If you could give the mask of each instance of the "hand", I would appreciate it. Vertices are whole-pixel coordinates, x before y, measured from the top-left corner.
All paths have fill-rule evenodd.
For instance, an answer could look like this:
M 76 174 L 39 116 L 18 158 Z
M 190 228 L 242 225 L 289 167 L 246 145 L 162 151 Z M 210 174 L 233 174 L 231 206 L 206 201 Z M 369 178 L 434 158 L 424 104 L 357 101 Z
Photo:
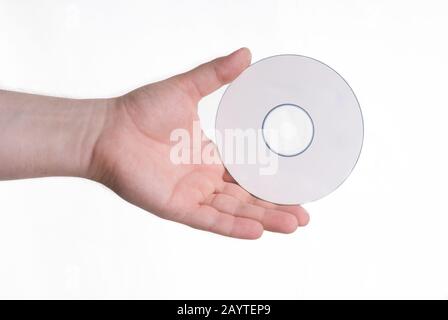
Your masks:
M 145 86 L 116 99 L 107 112 L 104 128 L 98 138 L 93 150 L 89 170 L 89 177 L 105 184 L 126 200 L 163 218 L 179 222 L 200 229 L 232 237 L 252 239 L 260 237 L 264 230 L 286 233 L 294 232 L 297 227 L 307 225 L 309 218 L 305 210 L 299 206 L 281 206 L 257 199 L 236 184 L 226 172 L 222 164 L 174 164 L 170 159 L 170 134 L 174 129 L 183 128 L 191 132 L 194 121 L 198 121 L 197 106 L 200 99 L 233 80 L 250 64 L 251 56 L 248 49 L 243 48 L 226 57 L 222 57 L 202 65 L 186 73 L 155 83 Z

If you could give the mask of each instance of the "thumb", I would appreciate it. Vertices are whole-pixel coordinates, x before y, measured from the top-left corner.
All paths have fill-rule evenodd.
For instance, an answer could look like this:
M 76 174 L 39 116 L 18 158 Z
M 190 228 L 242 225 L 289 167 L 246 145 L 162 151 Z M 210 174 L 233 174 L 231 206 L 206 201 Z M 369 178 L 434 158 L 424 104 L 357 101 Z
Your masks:
M 250 65 L 251 59 L 251 54 L 248 48 L 242 48 L 229 55 L 215 59 L 209 62 L 203 64 L 185 73 L 176 76 L 180 81 L 198 100 L 218 89 L 222 86 L 232 81 L 243 71 Z

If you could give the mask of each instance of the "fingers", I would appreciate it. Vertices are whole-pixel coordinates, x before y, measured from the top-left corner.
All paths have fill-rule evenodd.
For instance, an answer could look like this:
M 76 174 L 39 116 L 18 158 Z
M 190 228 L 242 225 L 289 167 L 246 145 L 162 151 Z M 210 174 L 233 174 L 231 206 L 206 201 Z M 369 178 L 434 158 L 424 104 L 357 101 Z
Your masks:
M 250 219 L 260 222 L 265 230 L 283 233 L 290 233 L 296 230 L 298 226 L 298 220 L 290 213 L 274 209 L 268 209 L 242 201 L 230 195 L 221 193 L 211 195 L 206 199 L 205 203 L 219 211 L 238 217 Z
M 172 219 L 188 225 L 194 228 L 208 231 L 227 236 L 244 239 L 256 239 L 260 237 L 264 230 L 283 233 L 290 233 L 295 231 L 298 227 L 308 223 L 308 215 L 304 209 L 299 206 L 280 206 L 255 198 L 240 187 L 232 183 L 226 183 L 221 192 L 212 194 L 207 197 L 204 202 L 195 209 L 188 212 L 181 217 Z
M 308 224 L 310 219 L 308 213 L 304 208 L 299 205 L 278 205 L 253 197 L 253 203 L 256 205 L 267 208 L 270 208 L 282 211 L 287 212 L 295 216 L 298 222 L 299 226 L 304 226 Z
M 263 234 L 263 225 L 259 222 L 255 220 L 230 215 L 219 211 L 215 208 L 205 205 L 201 205 L 195 210 L 184 216 L 180 222 L 197 229 L 213 232 L 221 235 L 244 239 L 257 239 Z
M 218 89 L 222 86 L 232 81 L 245 69 L 250 65 L 251 54 L 248 48 L 242 48 L 226 56 L 221 57 L 201 65 L 190 71 L 175 77 L 185 86 L 186 86 L 187 90 L 194 95 L 197 100 L 209 94 Z
M 298 226 L 304 226 L 308 224 L 309 220 L 309 215 L 306 210 L 302 207 L 298 205 L 277 205 L 257 198 L 253 196 L 245 190 L 236 184 L 231 182 L 226 182 L 222 188 L 222 192 L 238 199 L 241 201 L 253 204 L 253 205 L 265 208 L 270 209 L 286 212 L 295 216 L 298 222 Z

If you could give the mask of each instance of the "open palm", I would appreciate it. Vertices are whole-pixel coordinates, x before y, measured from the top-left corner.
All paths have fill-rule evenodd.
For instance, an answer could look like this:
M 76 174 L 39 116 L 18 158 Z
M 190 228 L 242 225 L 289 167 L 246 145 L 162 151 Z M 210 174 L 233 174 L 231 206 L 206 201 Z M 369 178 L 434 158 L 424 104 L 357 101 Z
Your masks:
M 173 144 L 170 140 L 170 135 L 173 130 L 181 128 L 192 132 L 194 122 L 198 121 L 197 104 L 201 98 L 233 80 L 250 64 L 250 52 L 246 49 L 241 49 L 228 56 L 219 58 L 198 67 L 186 73 L 142 87 L 114 100 L 113 104 L 108 113 L 104 129 L 96 145 L 92 159 L 92 177 L 108 186 L 126 200 L 163 218 L 179 222 L 197 228 L 232 237 L 253 239 L 261 236 L 263 230 L 287 233 L 293 232 L 298 226 L 307 225 L 308 215 L 304 209 L 299 206 L 281 206 L 257 199 L 238 186 L 226 172 L 222 164 L 176 164 L 170 161 L 170 152 Z

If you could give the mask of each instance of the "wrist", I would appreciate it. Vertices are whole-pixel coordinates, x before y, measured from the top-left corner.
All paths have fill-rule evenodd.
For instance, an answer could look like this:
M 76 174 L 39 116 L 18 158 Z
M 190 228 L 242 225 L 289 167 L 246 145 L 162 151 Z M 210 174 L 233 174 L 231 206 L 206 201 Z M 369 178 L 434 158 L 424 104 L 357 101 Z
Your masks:
M 113 115 L 113 110 L 116 104 L 116 98 L 110 98 L 108 99 L 98 99 L 78 100 L 74 103 L 79 105 L 79 114 L 77 115 L 78 125 L 75 124 L 74 135 L 76 141 L 73 150 L 74 154 L 74 158 L 78 160 L 73 163 L 73 170 L 71 175 L 94 180 L 96 174 L 95 171 L 99 169 L 96 163 L 96 158 L 95 153 L 102 136 L 108 127 Z
M 95 146 L 102 132 L 107 120 L 109 111 L 113 106 L 115 99 L 69 99 L 27 94 L 0 90 L 0 164 L 0 180 L 52 176 L 71 176 L 88 177 L 91 160 Z

